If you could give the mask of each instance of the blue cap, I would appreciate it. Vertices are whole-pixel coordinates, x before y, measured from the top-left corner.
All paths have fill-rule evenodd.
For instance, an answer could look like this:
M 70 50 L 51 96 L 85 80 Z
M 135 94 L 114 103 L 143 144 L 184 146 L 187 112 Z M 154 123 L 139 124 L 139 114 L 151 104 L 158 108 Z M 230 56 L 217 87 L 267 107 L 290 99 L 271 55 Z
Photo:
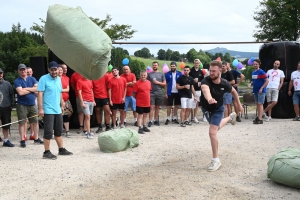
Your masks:
M 54 61 L 50 62 L 48 67 L 49 69 L 54 68 L 58 68 L 58 64 Z

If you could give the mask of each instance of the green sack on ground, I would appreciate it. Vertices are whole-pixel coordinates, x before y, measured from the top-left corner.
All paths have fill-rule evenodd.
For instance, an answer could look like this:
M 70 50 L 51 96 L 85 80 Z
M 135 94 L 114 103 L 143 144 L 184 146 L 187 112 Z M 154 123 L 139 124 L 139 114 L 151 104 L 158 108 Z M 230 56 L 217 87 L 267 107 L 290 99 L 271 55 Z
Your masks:
M 300 151 L 299 149 L 291 148 L 286 148 L 288 149 L 283 149 L 279 152 L 271 157 L 269 161 L 268 162 L 268 169 L 267 174 L 268 178 L 269 178 L 274 181 L 288 186 L 296 188 L 300 188 Z
M 137 131 L 127 128 L 124 128 L 120 129 L 113 129 L 109 131 L 102 133 L 98 136 L 98 143 L 101 151 L 106 152 L 117 152 L 126 150 L 127 148 L 131 148 L 135 147 L 139 145 L 139 136 L 137 132 Z
M 80 7 L 74 8 L 62 5 L 56 4 L 50 6 L 47 13 L 47 17 L 44 30 L 44 41 L 53 52 L 57 56 L 66 64 L 75 71 L 79 73 L 83 76 L 91 80 L 95 80 L 101 77 L 106 73 L 108 64 L 110 60 L 112 45 L 112 41 L 105 32 L 92 21 L 89 18 L 82 10 Z

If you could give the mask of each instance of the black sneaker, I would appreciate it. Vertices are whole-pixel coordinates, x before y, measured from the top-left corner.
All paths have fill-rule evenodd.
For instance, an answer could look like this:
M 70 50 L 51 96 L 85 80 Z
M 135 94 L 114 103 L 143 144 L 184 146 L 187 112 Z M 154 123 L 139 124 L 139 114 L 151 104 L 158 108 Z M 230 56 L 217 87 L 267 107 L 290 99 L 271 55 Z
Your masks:
M 112 130 L 111 129 L 108 125 L 105 130 L 106 131 Z
M 168 118 L 165 123 L 165 125 L 169 125 L 168 124 L 170 121 Z
M 57 156 L 53 155 L 50 151 L 48 152 L 43 154 L 43 159 L 50 159 L 54 160 L 57 159 Z
M 181 122 L 180 125 L 182 127 L 186 127 L 185 123 Z
M 20 146 L 23 148 L 27 147 L 26 146 L 25 140 L 23 140 L 20 142 Z
M 3 142 L 3 146 L 8 147 L 14 147 L 14 143 L 13 145 L 8 139 L 6 142 Z
M 96 132 L 97 133 L 98 133 L 102 131 L 102 127 L 100 126 L 99 126 Z
M 36 140 L 34 140 L 34 144 L 44 144 L 44 142 L 39 138 Z
M 295 121 L 300 121 L 300 117 L 297 117 L 297 116 L 292 120 Z
M 61 155 L 74 155 L 72 154 L 74 153 L 70 152 L 64 148 L 60 151 L 59 152 L 58 154 Z
M 149 130 L 145 125 L 143 128 L 144 133 L 145 132 L 150 132 L 150 128 Z
M 138 132 L 140 134 L 144 134 L 143 128 L 139 127 Z
M 187 125 L 191 125 L 193 124 L 189 121 L 185 121 L 184 124 Z
M 137 121 L 135 121 L 134 126 L 138 127 L 138 125 Z
M 152 126 L 152 122 L 150 120 L 148 123 L 148 127 L 151 127 Z
M 263 120 L 258 120 L 254 122 L 252 123 L 254 124 L 263 124 Z
M 252 121 L 255 122 L 259 120 L 259 118 L 257 117 Z
M 128 123 L 124 122 L 124 126 L 126 126 L 126 124 Z M 121 127 L 121 124 L 120 125 Z
M 155 120 L 154 122 L 154 126 L 155 125 L 159 126 L 160 124 L 158 123 L 160 122 Z
M 237 122 L 241 122 L 240 116 L 237 116 L 236 119 Z
M 179 123 L 177 119 L 172 119 L 172 123 L 176 124 L 180 124 Z

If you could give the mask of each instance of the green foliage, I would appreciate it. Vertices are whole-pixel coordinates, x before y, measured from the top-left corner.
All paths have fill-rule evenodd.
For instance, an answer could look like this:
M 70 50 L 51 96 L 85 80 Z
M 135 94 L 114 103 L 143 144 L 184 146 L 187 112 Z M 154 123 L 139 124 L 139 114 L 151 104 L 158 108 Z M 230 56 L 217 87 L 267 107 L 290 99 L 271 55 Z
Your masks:
M 138 57 L 146 58 L 150 58 L 151 56 L 150 50 L 147 48 L 145 47 L 140 50 L 134 52 L 134 55 Z
M 171 60 L 171 58 L 173 51 L 169 49 L 168 48 L 166 52 L 166 56 L 165 60 Z
M 170 60 L 175 61 L 180 61 L 181 57 L 180 53 L 178 52 L 180 51 L 173 51 L 171 55 Z
M 146 68 L 146 67 L 144 63 L 136 59 L 130 59 L 130 63 L 129 64 L 131 72 L 135 74 L 137 79 L 141 78 L 140 77 L 140 72 L 147 69 Z
M 256 38 L 256 41 L 262 41 L 264 40 L 271 41 L 274 39 L 278 39 L 282 41 L 288 40 L 292 41 L 296 41 L 299 37 L 300 33 L 300 1 L 296 0 L 261 0 L 258 8 L 259 10 L 255 12 L 253 17 L 258 23 L 257 28 L 260 28 L 254 32 L 253 37 Z
M 250 81 L 252 80 L 252 72 L 254 71 L 254 67 L 252 66 L 248 66 L 241 72 L 244 74 L 246 82 L 247 80 Z
M 165 60 L 166 58 L 166 51 L 162 49 L 160 49 L 157 54 L 157 56 L 158 54 L 157 59 L 161 60 Z

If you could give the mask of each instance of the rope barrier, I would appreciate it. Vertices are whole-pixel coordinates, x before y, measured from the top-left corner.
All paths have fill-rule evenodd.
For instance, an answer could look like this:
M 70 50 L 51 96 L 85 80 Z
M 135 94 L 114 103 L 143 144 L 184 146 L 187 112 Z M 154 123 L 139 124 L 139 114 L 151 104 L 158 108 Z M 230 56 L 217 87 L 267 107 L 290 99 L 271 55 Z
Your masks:
M 37 114 L 35 115 L 34 115 L 30 117 L 23 119 L 13 122 L 5 124 L 0 126 L 0 129 L 2 127 L 16 123 L 17 123 L 24 120 L 36 117 L 39 115 Z

